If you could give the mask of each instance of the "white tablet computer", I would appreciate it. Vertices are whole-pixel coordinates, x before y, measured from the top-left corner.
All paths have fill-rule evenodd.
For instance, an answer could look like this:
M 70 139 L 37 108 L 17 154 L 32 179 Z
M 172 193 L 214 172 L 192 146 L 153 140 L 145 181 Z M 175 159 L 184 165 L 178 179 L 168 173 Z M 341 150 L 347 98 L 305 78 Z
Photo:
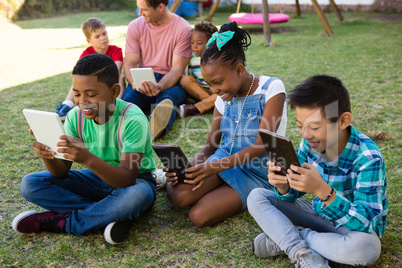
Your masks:
M 41 111 L 29 109 L 24 109 L 23 113 L 26 119 L 38 142 L 49 146 L 50 150 L 57 153 L 53 156 L 56 158 L 68 160 L 64 158 L 62 153 L 57 152 L 57 144 L 60 141 L 59 136 L 66 135 L 64 127 L 59 117 L 56 113 L 50 112 Z
M 140 88 L 141 90 L 141 82 L 144 81 L 150 81 L 155 87 L 156 82 L 154 73 L 152 69 L 153 68 L 131 68 L 130 70 L 136 89 Z

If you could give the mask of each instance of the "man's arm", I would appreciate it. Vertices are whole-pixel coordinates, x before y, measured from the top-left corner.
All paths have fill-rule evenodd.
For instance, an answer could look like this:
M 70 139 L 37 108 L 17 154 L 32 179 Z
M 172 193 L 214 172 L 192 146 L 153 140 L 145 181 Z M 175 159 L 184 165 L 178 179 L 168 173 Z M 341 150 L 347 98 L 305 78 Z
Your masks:
M 182 75 L 183 75 L 187 65 L 188 65 L 190 58 L 180 56 L 176 55 L 173 55 L 172 66 L 171 70 L 166 74 L 164 76 L 159 82 L 160 86 L 161 84 L 160 92 L 172 87 L 179 81 Z
M 140 60 L 140 54 L 138 53 L 126 53 L 125 56 L 123 65 L 124 67 L 124 74 L 127 81 L 131 84 L 133 89 L 135 89 L 136 88 L 130 71 L 131 68 L 138 68 L 138 64 Z

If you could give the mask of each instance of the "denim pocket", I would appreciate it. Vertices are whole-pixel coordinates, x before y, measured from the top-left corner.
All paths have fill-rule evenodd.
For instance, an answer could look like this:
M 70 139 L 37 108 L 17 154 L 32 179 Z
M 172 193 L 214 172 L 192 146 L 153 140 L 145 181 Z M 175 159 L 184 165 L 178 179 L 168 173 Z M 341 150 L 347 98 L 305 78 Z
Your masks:
M 261 119 L 258 109 L 247 109 L 249 110 L 244 110 L 240 118 L 240 121 L 235 134 L 236 142 L 236 147 L 244 148 L 251 145 L 255 142 L 257 135 Z

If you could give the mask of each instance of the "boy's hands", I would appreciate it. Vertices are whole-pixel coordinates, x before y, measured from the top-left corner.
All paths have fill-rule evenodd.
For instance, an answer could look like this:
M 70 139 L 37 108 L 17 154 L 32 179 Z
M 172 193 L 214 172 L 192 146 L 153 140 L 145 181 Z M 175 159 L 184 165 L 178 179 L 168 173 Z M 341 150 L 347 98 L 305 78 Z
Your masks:
M 275 165 L 275 163 L 271 161 L 267 161 L 268 169 L 268 180 L 270 184 L 278 189 L 278 191 L 281 195 L 285 194 L 289 192 L 289 185 L 287 176 L 283 176 L 276 173 L 274 172 L 280 171 L 281 167 Z
M 90 158 L 91 153 L 89 151 L 81 140 L 75 137 L 65 135 L 61 135 L 63 136 L 60 136 L 60 140 L 57 144 L 58 147 L 66 147 L 64 148 L 58 148 L 58 153 L 63 153 L 64 158 L 71 160 L 76 163 L 85 164 Z
M 90 154 L 85 145 L 81 140 L 75 137 L 65 135 L 59 136 L 60 140 L 57 144 L 58 147 L 67 147 L 65 148 L 58 148 L 57 151 L 64 154 L 63 157 L 70 160 L 74 161 L 74 162 L 82 164 L 89 159 L 88 153 Z M 33 147 L 37 156 L 43 159 L 51 160 L 56 158 L 53 156 L 57 153 L 53 151 L 49 151 L 50 147 L 36 141 L 32 143 L 32 147 Z M 28 129 L 30 134 L 35 137 L 32 130 Z
M 290 187 L 298 191 L 315 194 L 315 195 L 320 197 L 325 196 L 329 193 L 328 188 L 330 189 L 329 185 L 325 182 L 319 173 L 315 166 L 307 163 L 305 163 L 300 167 L 292 165 L 288 171 L 287 177 L 289 182 Z M 296 174 L 295 172 L 300 173 Z
M 43 159 L 54 159 L 54 155 L 57 154 L 53 151 L 49 151 L 50 147 L 47 147 L 49 146 L 43 144 L 36 141 L 35 140 L 32 144 L 32 146 L 34 149 L 37 156 Z M 29 133 L 34 137 L 35 137 L 32 130 L 30 129 L 29 128 Z

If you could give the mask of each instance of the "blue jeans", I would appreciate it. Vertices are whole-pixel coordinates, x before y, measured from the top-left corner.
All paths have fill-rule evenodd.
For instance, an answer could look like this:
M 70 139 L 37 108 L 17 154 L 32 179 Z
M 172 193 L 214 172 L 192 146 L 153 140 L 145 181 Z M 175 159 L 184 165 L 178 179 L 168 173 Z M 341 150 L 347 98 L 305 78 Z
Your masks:
M 376 233 L 367 233 L 354 231 L 350 231 L 344 227 L 336 229 L 331 221 L 326 221 L 322 217 L 312 210 L 312 206 L 310 201 L 303 199 L 298 199 L 293 202 L 279 200 L 273 191 L 261 188 L 257 188 L 252 191 L 248 197 L 247 202 L 249 211 L 266 235 L 276 243 L 288 256 L 292 261 L 296 251 L 302 248 L 311 248 L 325 258 L 334 262 L 352 265 L 368 265 L 374 263 L 379 257 L 381 250 L 381 243 L 379 238 Z M 301 233 L 295 226 L 303 227 Z
M 71 170 L 65 178 L 55 178 L 48 171 L 44 171 L 30 174 L 24 177 L 21 184 L 21 193 L 27 200 L 49 210 L 59 213 L 65 213 L 72 214 L 66 220 L 65 228 L 67 233 L 76 235 L 80 235 L 92 229 L 99 229 L 104 227 L 111 222 L 135 219 L 152 207 L 154 201 L 156 196 L 156 189 L 152 173 L 146 173 L 138 174 L 136 184 L 132 186 L 121 188 L 116 188 L 106 183 L 93 172 L 89 168 L 84 170 Z
M 176 116 L 176 110 L 178 111 L 180 105 L 185 103 L 187 99 L 187 94 L 185 90 L 177 83 L 176 85 L 170 88 L 163 91 L 154 97 L 150 97 L 139 92 L 133 89 L 130 83 L 126 88 L 123 97 L 123 101 L 130 102 L 138 106 L 144 112 L 150 109 L 152 104 L 158 105 L 162 101 L 165 99 L 169 99 L 174 103 L 174 108 L 168 124 L 165 130 L 161 135 L 164 135 L 169 131 L 172 126 Z M 155 76 L 157 83 L 162 79 L 163 75 L 155 72 Z

